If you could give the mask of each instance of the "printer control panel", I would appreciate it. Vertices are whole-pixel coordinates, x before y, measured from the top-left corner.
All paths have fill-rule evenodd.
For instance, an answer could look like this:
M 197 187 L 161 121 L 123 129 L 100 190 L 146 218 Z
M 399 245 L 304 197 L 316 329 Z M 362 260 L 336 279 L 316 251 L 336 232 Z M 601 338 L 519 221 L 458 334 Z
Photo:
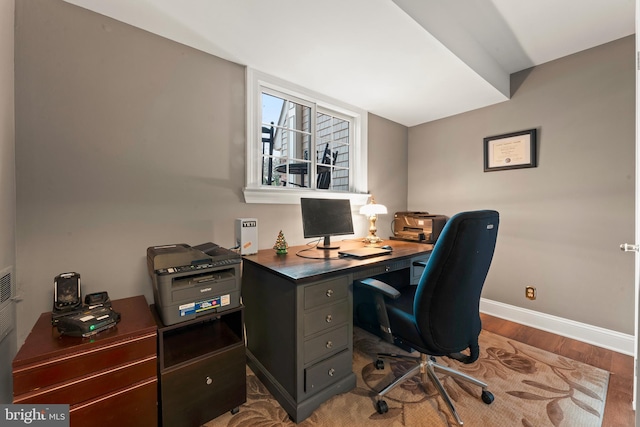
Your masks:
M 239 257 L 237 258 L 231 258 L 215 260 L 209 260 L 205 263 L 193 263 L 189 265 L 165 268 L 157 270 L 155 270 L 156 274 L 161 275 L 181 273 L 191 272 L 195 272 L 199 270 L 221 267 L 234 264 L 239 264 L 241 261 Z

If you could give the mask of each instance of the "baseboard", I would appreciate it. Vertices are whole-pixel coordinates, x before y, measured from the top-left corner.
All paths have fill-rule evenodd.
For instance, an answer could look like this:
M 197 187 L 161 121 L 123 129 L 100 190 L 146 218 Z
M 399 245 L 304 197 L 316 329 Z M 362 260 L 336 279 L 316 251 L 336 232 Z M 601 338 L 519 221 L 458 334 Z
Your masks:
M 635 344 L 634 336 L 583 323 L 506 304 L 481 298 L 480 305 L 480 311 L 487 314 L 539 329 L 615 351 L 624 354 L 634 356 Z

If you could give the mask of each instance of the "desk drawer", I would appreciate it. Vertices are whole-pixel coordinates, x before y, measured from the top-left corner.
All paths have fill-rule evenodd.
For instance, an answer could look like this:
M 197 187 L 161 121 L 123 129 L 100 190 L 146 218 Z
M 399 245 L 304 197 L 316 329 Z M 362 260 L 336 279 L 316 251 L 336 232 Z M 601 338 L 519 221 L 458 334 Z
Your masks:
M 347 323 L 343 327 L 326 333 L 312 339 L 305 341 L 304 346 L 304 363 L 306 364 L 320 358 L 339 351 L 348 346 L 349 339 L 348 332 L 349 329 Z
M 156 354 L 156 332 L 135 339 L 123 341 L 78 353 L 72 353 L 63 357 L 29 365 L 14 369 L 13 375 L 14 389 L 14 395 L 17 396 L 35 390 L 89 375 L 99 371 L 130 363 Z
M 356 271 L 353 275 L 353 279 L 356 280 L 365 278 L 372 277 L 391 272 L 396 271 L 402 270 L 410 268 L 411 264 L 411 260 L 407 259 L 401 260 L 395 260 L 386 262 L 382 264 L 376 264 L 368 268 Z
M 321 308 L 311 311 L 305 313 L 304 318 L 304 335 L 308 336 L 326 329 L 340 325 L 349 321 L 349 311 L 348 300 L 345 299 L 341 302 L 333 305 L 321 307 Z
M 339 380 L 352 372 L 352 354 L 348 349 L 328 359 L 322 361 L 305 370 L 305 392 L 318 391 L 338 380 Z
M 343 276 L 335 279 L 321 282 L 305 287 L 304 292 L 304 309 L 307 310 L 325 304 L 332 303 L 341 299 L 347 299 L 349 287 L 349 281 L 347 276 Z

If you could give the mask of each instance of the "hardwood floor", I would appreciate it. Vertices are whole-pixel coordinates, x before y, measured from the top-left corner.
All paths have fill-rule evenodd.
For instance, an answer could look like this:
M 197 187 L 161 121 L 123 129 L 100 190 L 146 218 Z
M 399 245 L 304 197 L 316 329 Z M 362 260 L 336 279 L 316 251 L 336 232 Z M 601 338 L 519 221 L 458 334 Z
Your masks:
M 483 329 L 575 360 L 609 371 L 610 376 L 602 427 L 626 427 L 635 426 L 635 412 L 632 408 L 633 386 L 633 357 L 540 330 L 481 313 L 482 325 Z

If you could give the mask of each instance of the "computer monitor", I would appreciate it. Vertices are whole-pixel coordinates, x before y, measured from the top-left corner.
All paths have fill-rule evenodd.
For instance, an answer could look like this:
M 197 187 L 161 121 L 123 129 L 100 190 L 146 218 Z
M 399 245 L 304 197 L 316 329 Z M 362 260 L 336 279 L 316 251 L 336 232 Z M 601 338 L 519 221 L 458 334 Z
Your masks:
M 330 236 L 354 234 L 351 208 L 349 199 L 329 199 L 301 198 L 301 206 L 304 238 L 309 238 L 320 237 L 324 238 L 323 242 L 316 247 L 323 249 L 338 249 L 339 245 L 331 244 Z

